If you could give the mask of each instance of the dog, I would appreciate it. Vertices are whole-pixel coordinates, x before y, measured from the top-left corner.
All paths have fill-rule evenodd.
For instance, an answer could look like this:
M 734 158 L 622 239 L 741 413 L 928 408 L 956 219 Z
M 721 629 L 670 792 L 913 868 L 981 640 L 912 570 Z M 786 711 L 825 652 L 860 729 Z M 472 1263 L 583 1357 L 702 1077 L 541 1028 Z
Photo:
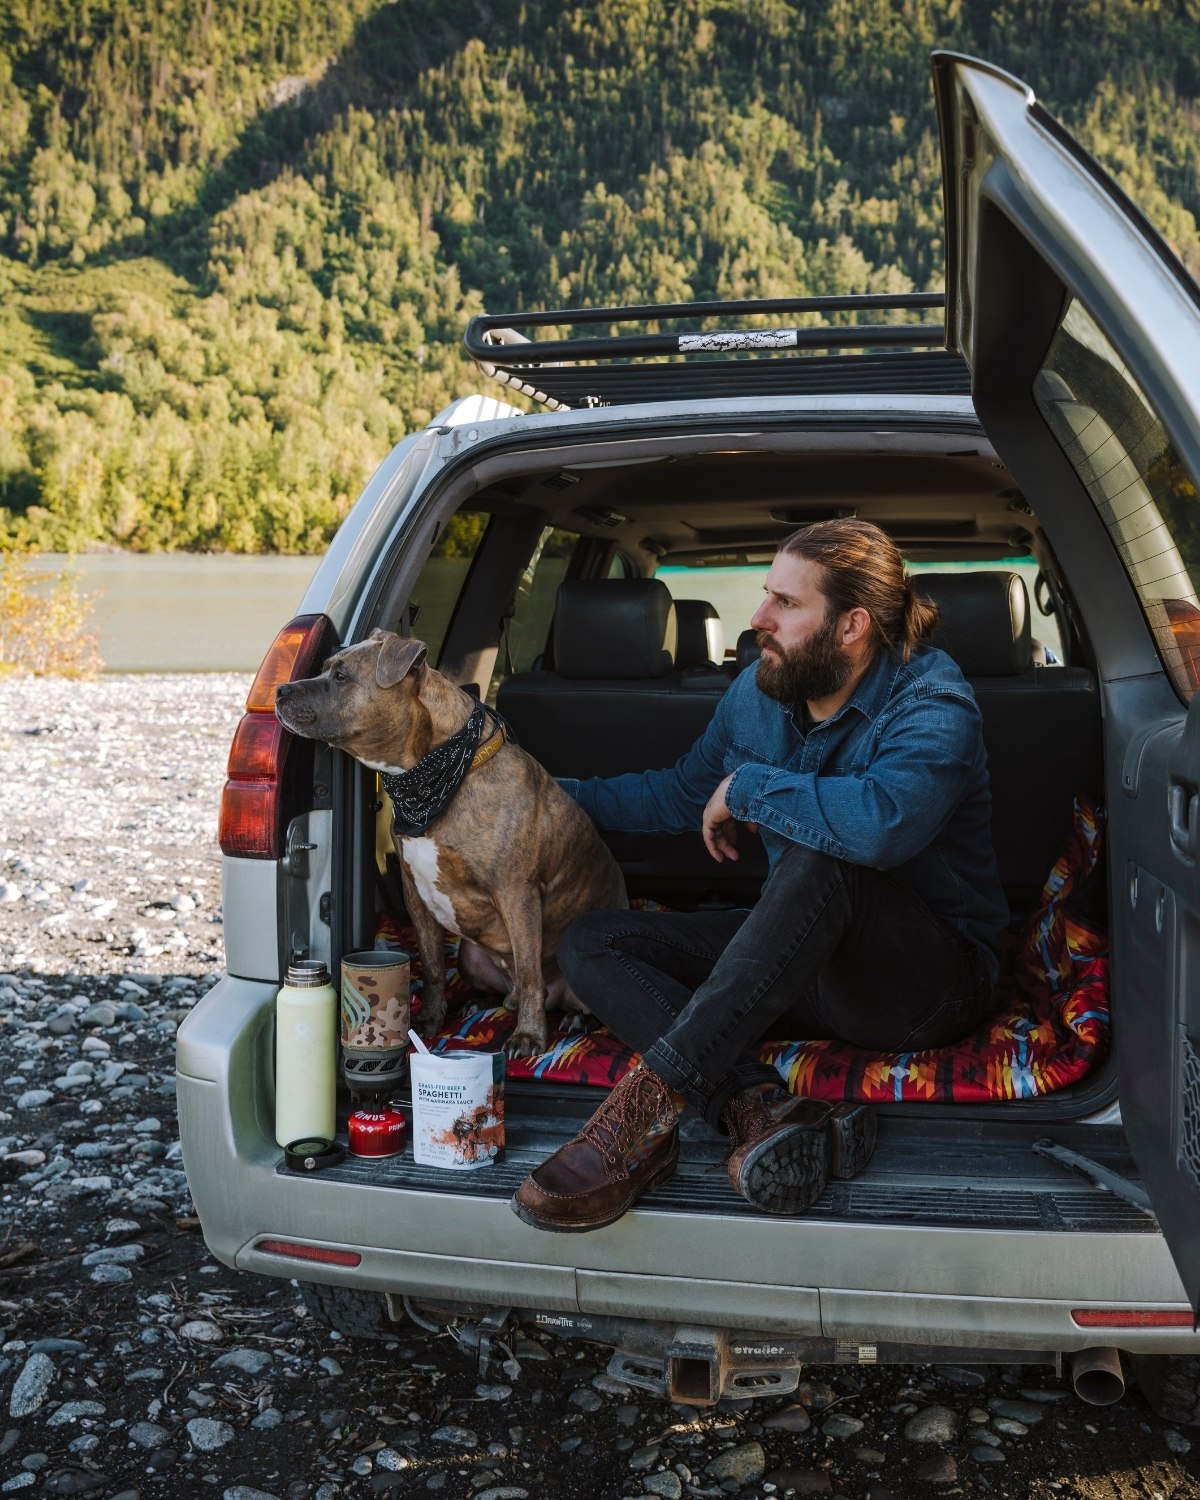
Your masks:
M 460 935 L 459 970 L 478 987 L 502 992 L 518 1019 L 505 1050 L 512 1057 L 536 1055 L 547 1048 L 547 1005 L 583 1010 L 554 962 L 557 944 L 572 920 L 588 911 L 628 906 L 623 875 L 590 819 L 535 760 L 508 739 L 485 730 L 472 766 L 443 812 L 417 836 L 393 830 L 406 906 L 416 934 L 424 975 L 419 1031 L 430 1036 L 442 1028 L 446 1007 L 442 934 Z M 275 713 L 285 728 L 302 737 L 325 741 L 377 771 L 400 775 L 465 725 L 477 702 L 427 663 L 425 643 L 378 629 L 368 638 L 329 657 L 319 676 L 278 686 Z

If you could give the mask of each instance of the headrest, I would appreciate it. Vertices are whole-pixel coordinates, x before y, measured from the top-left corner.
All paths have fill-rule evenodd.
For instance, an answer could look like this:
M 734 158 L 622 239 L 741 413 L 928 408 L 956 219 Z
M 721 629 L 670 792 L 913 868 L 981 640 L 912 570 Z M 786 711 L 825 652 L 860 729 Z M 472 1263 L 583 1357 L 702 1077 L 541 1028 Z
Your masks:
M 618 580 L 569 580 L 558 587 L 554 626 L 554 664 L 559 676 L 580 679 L 641 679 L 661 676 L 673 670 L 677 638 L 676 611 L 667 585 L 656 579 L 622 579 Z
M 1003 677 L 1019 675 L 1032 668 L 1029 604 L 1024 580 L 1017 574 L 1005 571 L 967 573 L 922 573 L 915 577 L 916 592 L 933 600 L 941 608 L 941 621 L 929 640 L 952 656 L 966 677 Z
M 675 655 L 676 669 L 689 669 L 703 666 L 709 663 L 720 665 L 724 657 L 725 641 L 723 625 L 714 605 L 702 600 L 676 600 L 677 643 Z
M 736 670 L 739 674 L 749 666 L 757 662 L 761 654 L 761 649 L 758 643 L 757 632 L 751 627 L 740 632 L 736 644 Z

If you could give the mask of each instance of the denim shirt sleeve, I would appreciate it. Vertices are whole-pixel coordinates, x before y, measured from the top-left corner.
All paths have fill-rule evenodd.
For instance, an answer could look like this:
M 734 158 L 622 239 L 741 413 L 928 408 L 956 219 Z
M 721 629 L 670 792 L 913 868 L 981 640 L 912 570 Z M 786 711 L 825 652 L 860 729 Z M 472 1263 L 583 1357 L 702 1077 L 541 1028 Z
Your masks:
M 722 712 L 726 694 L 704 734 L 672 768 L 583 780 L 559 779 L 559 784 L 601 828 L 631 832 L 685 832 L 699 829 L 702 813 L 713 790 L 726 775 L 724 759 L 727 736 L 725 727 L 728 715 Z
M 919 692 L 908 697 L 880 722 L 876 746 L 867 766 L 831 774 L 785 770 L 766 764 L 745 763 L 736 770 L 726 793 L 727 806 L 736 819 L 759 824 L 781 836 L 850 862 L 882 870 L 901 866 L 932 843 L 969 788 L 981 746 L 981 719 L 973 698 L 955 693 Z

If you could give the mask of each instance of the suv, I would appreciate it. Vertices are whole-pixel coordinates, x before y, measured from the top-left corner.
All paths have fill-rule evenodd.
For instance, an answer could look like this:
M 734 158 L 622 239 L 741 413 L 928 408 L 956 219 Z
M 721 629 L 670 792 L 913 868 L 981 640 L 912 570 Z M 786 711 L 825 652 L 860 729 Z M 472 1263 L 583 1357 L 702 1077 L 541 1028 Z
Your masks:
M 687 1403 L 790 1390 L 811 1362 L 1072 1362 L 1076 1389 L 1089 1400 L 1116 1400 L 1124 1386 L 1119 1350 L 1132 1356 L 1151 1401 L 1177 1421 L 1195 1414 L 1200 1362 L 1200 898 L 1200 521 L 1200 292 L 1137 210 L 1019 82 L 983 63 L 942 53 L 933 62 L 943 158 L 947 262 L 944 326 L 911 321 L 941 295 L 539 313 L 473 320 L 467 343 L 487 372 L 551 409 L 531 415 L 481 395 L 463 399 L 397 446 L 366 487 L 259 672 L 233 745 L 221 819 L 227 973 L 180 1028 L 176 1066 L 186 1173 L 209 1247 L 231 1267 L 311 1283 L 312 1302 L 347 1331 L 387 1333 L 405 1309 L 440 1308 L 484 1361 L 511 1318 L 612 1346 L 612 1374 Z M 1015 915 L 1058 913 L 1062 981 L 1077 1001 L 1054 1019 L 1071 1066 L 1036 1057 L 1024 1022 L 992 1036 L 1002 1060 L 978 1055 L 926 1073 L 913 1058 L 838 1060 L 793 1048 L 778 1064 L 808 1091 L 874 1099 L 881 1128 L 872 1167 L 795 1220 L 758 1215 L 725 1188 L 719 1139 L 696 1123 L 686 1128 L 679 1173 L 615 1226 L 586 1236 L 539 1235 L 509 1212 L 512 1189 L 594 1110 L 597 1089 L 554 1058 L 509 1065 L 507 1160 L 467 1174 L 356 1158 L 304 1178 L 285 1171 L 274 1139 L 273 1008 L 285 964 L 369 947 L 401 912 L 374 771 L 284 732 L 272 713 L 274 689 L 379 626 L 419 635 L 442 672 L 500 706 L 523 744 L 557 776 L 604 774 L 670 764 L 701 731 L 733 673 L 753 660 L 752 637 L 727 654 L 719 637 L 747 624 L 776 542 L 807 519 L 852 513 L 882 524 L 943 606 L 944 636 L 979 697 L 990 757 L 998 860 Z M 696 838 L 610 836 L 631 892 L 676 905 L 747 902 L 762 867 L 714 865 Z M 672 669 L 651 674 L 603 650 L 605 610 L 638 609 L 653 578 L 673 590 L 678 633 Z M 1027 585 L 1032 585 L 1045 665 L 1033 665 Z M 866 307 L 907 321 L 817 321 Z M 679 328 L 699 331 L 612 335 L 621 321 Z M 554 604 L 574 592 L 588 603 L 569 626 Z M 558 324 L 575 337 L 525 337 Z

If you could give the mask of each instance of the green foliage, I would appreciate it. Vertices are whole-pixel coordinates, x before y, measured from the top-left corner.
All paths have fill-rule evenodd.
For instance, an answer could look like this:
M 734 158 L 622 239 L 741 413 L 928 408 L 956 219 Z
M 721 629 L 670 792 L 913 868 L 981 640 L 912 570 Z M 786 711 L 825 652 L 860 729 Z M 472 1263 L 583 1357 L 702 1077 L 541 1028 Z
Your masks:
M 0 537 L 63 548 L 110 541 L 137 548 L 319 551 L 389 445 L 481 381 L 459 351 L 464 322 L 479 309 L 937 287 L 943 274 L 940 180 L 927 57 L 938 46 L 985 56 L 1026 78 L 1113 172 L 1194 271 L 1200 268 L 1200 133 L 1196 129 L 1200 20 L 1190 0 L 611 0 L 587 6 L 543 0 L 487 8 L 478 0 L 155 0 L 9 0 L 0 12 Z

